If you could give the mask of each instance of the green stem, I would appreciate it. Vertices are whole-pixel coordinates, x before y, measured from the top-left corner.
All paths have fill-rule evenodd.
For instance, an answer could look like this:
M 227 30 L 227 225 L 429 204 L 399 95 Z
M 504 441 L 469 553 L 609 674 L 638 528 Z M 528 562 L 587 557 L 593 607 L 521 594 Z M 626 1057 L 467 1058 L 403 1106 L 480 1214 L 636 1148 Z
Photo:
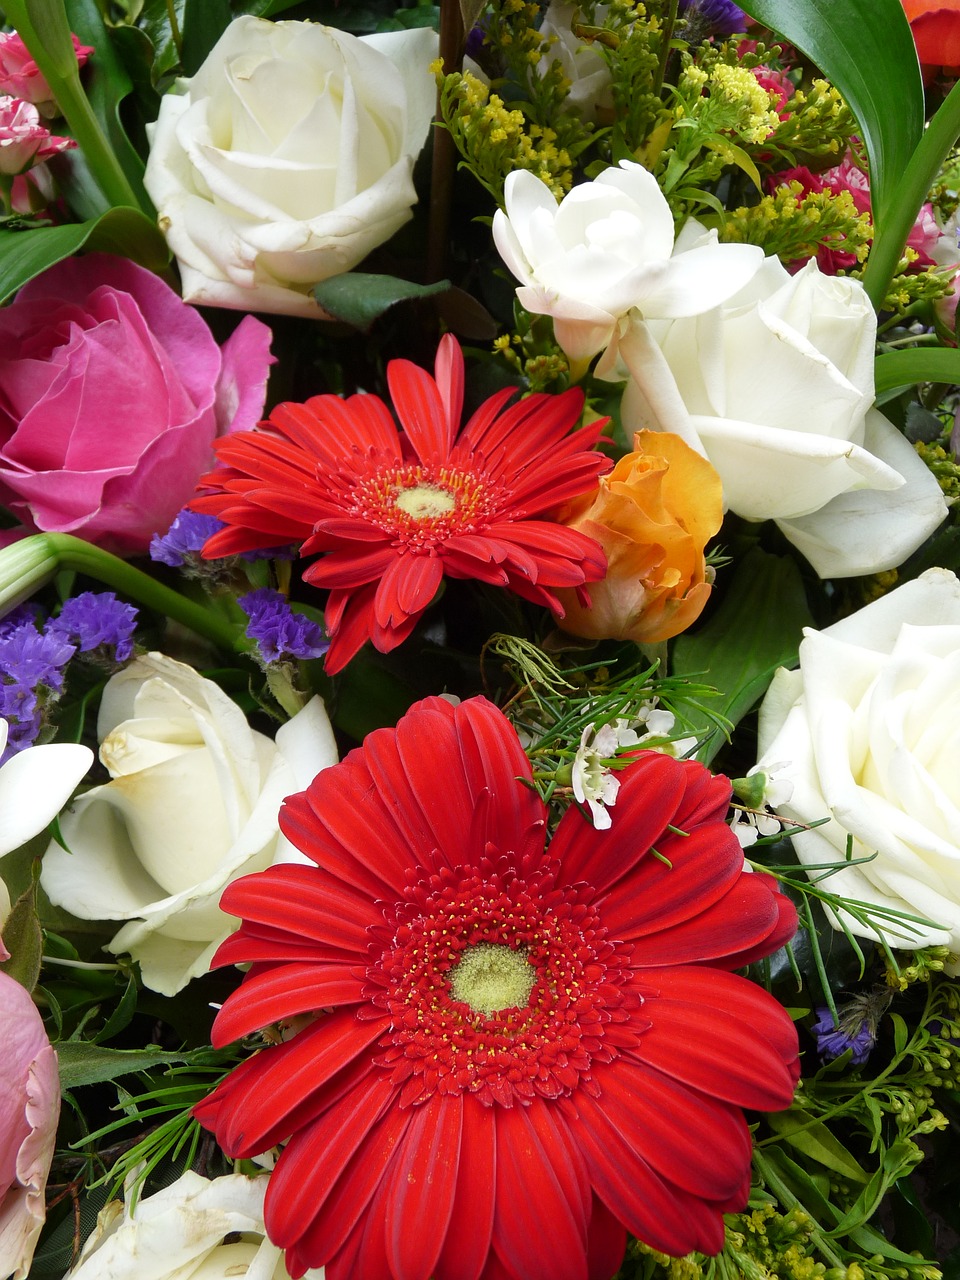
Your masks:
M 899 196 L 887 211 L 878 227 L 863 276 L 863 283 L 875 309 L 879 310 L 895 275 L 909 234 L 946 157 L 960 136 L 960 81 L 958 81 L 931 120 L 909 162 L 898 186 Z
M 178 622 L 223 649 L 239 653 L 248 652 L 250 643 L 238 626 L 168 587 L 124 560 L 71 535 L 47 533 L 27 537 L 0 550 L 0 614 L 8 612 L 49 582 L 59 570 L 68 569 L 89 576 L 147 607 Z
M 62 0 L 3 0 L 7 19 L 13 24 L 49 85 L 58 105 L 94 176 L 104 195 L 112 206 L 128 206 L 139 209 L 141 205 L 124 173 L 80 83 L 79 69 Z
M 676 25 L 679 4 L 679 0 L 670 0 L 668 12 L 664 24 L 656 78 L 652 90 L 653 94 L 659 96 L 663 85 L 670 51 L 670 45 Z
M 825 1234 L 816 1223 L 815 1217 L 789 1188 L 772 1166 L 768 1159 L 755 1147 L 753 1158 L 754 1166 L 766 1185 L 776 1196 L 784 1208 L 791 1209 L 797 1208 L 815 1223 L 812 1235 L 822 1255 L 833 1266 L 844 1267 L 842 1259 L 831 1246 Z

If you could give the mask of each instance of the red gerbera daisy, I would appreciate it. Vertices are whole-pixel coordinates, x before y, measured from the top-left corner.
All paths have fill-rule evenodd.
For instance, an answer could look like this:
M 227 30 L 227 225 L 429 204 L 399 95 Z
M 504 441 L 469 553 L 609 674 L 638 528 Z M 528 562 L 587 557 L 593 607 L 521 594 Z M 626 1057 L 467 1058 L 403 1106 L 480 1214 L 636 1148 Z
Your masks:
M 405 639 L 447 575 L 504 586 L 563 615 L 553 587 L 578 588 L 605 575 L 606 559 L 597 541 L 538 516 L 593 487 L 612 463 L 595 449 L 606 419 L 570 433 L 583 411 L 583 392 L 574 388 L 560 395 L 536 394 L 505 410 L 515 389 L 507 388 L 486 401 L 459 434 L 465 369 L 459 344 L 448 334 L 438 348 L 435 378 L 406 360 L 393 360 L 386 369 L 390 395 L 404 431 L 399 432 L 386 405 L 375 395 L 317 396 L 303 404 L 283 403 L 257 431 L 233 433 L 215 443 L 221 467 L 200 482 L 216 492 L 193 500 L 191 508 L 217 516 L 229 526 L 206 541 L 204 557 L 213 558 L 293 542 L 301 543 L 301 554 L 328 553 L 304 572 L 305 581 L 331 590 L 325 617 L 332 642 L 325 664 L 331 674 L 341 669 L 368 638 L 385 653 Z
M 604 1280 L 620 1265 L 627 1230 L 667 1254 L 722 1248 L 722 1213 L 744 1207 L 750 1183 L 751 1140 L 741 1109 L 787 1107 L 798 1072 L 796 1030 L 782 1007 L 766 991 L 730 971 L 779 947 L 796 929 L 795 911 L 768 876 L 745 874 L 742 850 L 724 821 L 731 788 L 700 765 L 645 751 L 622 773 L 613 829 L 600 832 L 571 808 L 545 850 L 547 810 L 526 781 L 532 774 L 515 732 L 501 712 L 479 697 L 457 706 L 433 697 L 417 705 L 392 729 L 382 729 L 284 806 L 280 827 L 317 864 L 277 866 L 228 886 L 221 906 L 244 921 L 218 953 L 218 963 L 252 962 L 253 968 L 216 1018 L 213 1039 L 218 1046 L 275 1022 L 306 1028 L 243 1062 L 195 1111 L 230 1156 L 241 1159 L 286 1142 L 268 1186 L 265 1217 L 269 1237 L 286 1250 L 291 1276 L 326 1265 L 328 1280 Z

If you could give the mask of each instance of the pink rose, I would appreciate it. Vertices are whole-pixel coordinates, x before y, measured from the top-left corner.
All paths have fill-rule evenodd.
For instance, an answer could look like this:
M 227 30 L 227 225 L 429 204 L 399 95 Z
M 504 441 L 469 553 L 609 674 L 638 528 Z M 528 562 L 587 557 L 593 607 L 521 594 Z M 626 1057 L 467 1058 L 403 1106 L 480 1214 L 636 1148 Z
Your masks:
M 214 438 L 231 431 L 251 428 L 263 412 L 271 330 L 252 316 L 245 317 L 221 350 L 200 315 L 154 274 L 121 257 L 94 254 L 63 261 L 28 283 L 0 316 L 0 498 L 31 531 L 69 532 L 124 556 L 145 552 L 153 533 L 164 533 L 194 491 L 197 479 L 212 464 Z
M 10 976 L 0 973 L 0 1024 L 3 1028 L 4 1046 L 0 1058 L 0 1275 L 15 1280 L 25 1280 L 45 1216 L 45 1186 L 54 1152 L 60 1105 L 60 1092 L 57 1059 L 45 1033 L 40 1015 L 28 992 Z
M 0 93 L 8 94 L 34 104 L 44 116 L 51 117 L 59 113 L 49 85 L 41 73 L 20 36 L 16 32 L 6 33 L 0 32 Z M 81 45 L 76 35 L 71 35 L 79 66 L 83 66 L 94 51 L 93 47 Z
M 66 149 L 76 147 L 76 142 L 71 138 L 55 136 L 41 124 L 38 109 L 30 103 L 10 96 L 1 96 L 0 101 L 0 174 L 9 176 L 21 174 L 35 165 Z

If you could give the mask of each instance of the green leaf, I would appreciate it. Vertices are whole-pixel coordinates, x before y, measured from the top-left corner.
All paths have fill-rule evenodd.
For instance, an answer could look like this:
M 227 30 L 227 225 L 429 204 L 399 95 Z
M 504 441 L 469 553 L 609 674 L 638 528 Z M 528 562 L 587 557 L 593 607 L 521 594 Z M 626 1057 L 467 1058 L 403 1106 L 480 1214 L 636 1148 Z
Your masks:
M 185 76 L 194 76 L 233 18 L 229 0 L 186 0 L 182 29 L 182 69 Z
M 681 635 L 674 644 L 671 675 L 697 675 L 719 690 L 721 698 L 711 700 L 710 711 L 724 716 L 735 725 L 762 696 L 778 666 L 794 664 L 803 627 L 812 623 L 799 571 L 794 561 L 754 548 L 739 562 L 732 582 L 723 587 L 720 607 L 710 620 L 694 634 Z M 716 728 L 698 755 L 707 764 L 725 741 L 722 731 Z M 712 727 L 708 717 L 691 715 L 692 731 Z
M 875 388 L 877 396 L 925 382 L 960 384 L 960 350 L 953 348 L 931 347 L 918 347 L 883 353 L 875 360 Z
M 0 303 L 6 300 L 24 284 L 51 266 L 83 249 L 110 252 L 129 258 L 154 271 L 162 271 L 168 262 L 168 252 L 162 236 L 153 222 L 137 210 L 127 207 L 110 209 L 98 218 L 86 222 L 19 232 L 0 231 Z
M 869 1177 L 845 1146 L 835 1137 L 825 1125 L 800 1108 L 795 1107 L 786 1112 L 769 1115 L 768 1121 L 772 1129 L 804 1155 L 855 1183 L 866 1183 Z
M 87 97 L 112 149 L 114 155 L 142 210 L 153 212 L 153 206 L 143 186 L 144 161 L 131 142 L 121 121 L 120 112 L 121 103 L 132 92 L 132 81 L 114 49 L 110 34 L 95 0 L 65 0 L 71 30 L 86 44 L 94 47 L 95 54 L 83 70 L 82 78 Z
M 745 0 L 740 7 L 805 53 L 834 85 L 857 116 L 870 163 L 872 206 L 875 223 L 880 227 L 899 199 L 898 185 L 924 129 L 924 98 L 915 46 L 900 0 Z
M 331 278 L 314 286 L 312 292 L 317 302 L 330 316 L 364 332 L 369 331 L 375 321 L 387 310 L 401 301 L 426 298 L 448 291 L 452 287 L 447 279 L 427 286 L 385 275 L 357 272 L 349 272 Z
M 10 959 L 0 964 L 0 971 L 13 978 L 29 991 L 33 991 L 39 977 L 43 944 L 43 936 L 38 917 L 36 901 L 36 884 L 33 880 L 15 902 L 3 926 L 3 942 L 10 954 Z
M 118 1050 L 80 1041 L 60 1041 L 55 1045 L 59 1064 L 61 1091 L 71 1090 L 86 1085 L 114 1080 L 123 1076 L 155 1067 L 188 1061 L 183 1055 L 154 1049 L 134 1050 Z

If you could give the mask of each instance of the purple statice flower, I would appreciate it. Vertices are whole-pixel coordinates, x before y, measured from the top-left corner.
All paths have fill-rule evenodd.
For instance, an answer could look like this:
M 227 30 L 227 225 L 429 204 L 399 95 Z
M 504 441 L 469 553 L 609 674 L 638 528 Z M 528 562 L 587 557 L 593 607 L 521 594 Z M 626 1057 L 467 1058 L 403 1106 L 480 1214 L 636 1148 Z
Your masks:
M 119 600 L 113 592 L 85 592 L 64 602 L 59 615 L 48 623 L 47 634 L 58 636 L 76 645 L 80 652 L 86 653 L 108 646 L 113 647 L 116 663 L 124 663 L 132 656 L 133 648 L 132 638 L 137 624 L 137 609 Z
M 817 1041 L 818 1051 L 822 1059 L 834 1059 L 840 1057 L 848 1050 L 852 1051 L 851 1064 L 856 1065 L 862 1064 L 868 1059 L 876 1041 L 876 1023 L 863 1015 L 859 1008 L 842 1013 L 838 1025 L 828 1007 L 817 1007 L 818 1018 L 811 1029 Z
M 696 32 L 696 42 L 710 35 L 725 36 L 746 31 L 746 16 L 743 10 L 730 0 L 679 0 L 678 13 L 685 21 L 691 32 Z
M 308 659 L 320 657 L 328 650 L 330 642 L 319 625 L 301 614 L 294 612 L 282 593 L 268 588 L 260 588 L 240 597 L 238 602 L 250 618 L 246 631 L 247 637 L 257 643 L 260 656 L 265 663 L 275 662 L 283 658 L 299 658 Z
M 28 615 L 15 622 L 0 637 L 0 713 L 9 723 L 9 734 L 0 764 L 35 741 L 42 727 L 42 710 L 37 692 L 41 687 L 56 694 L 62 689 L 66 665 L 75 654 L 75 647 L 61 638 L 39 632 L 32 617 Z
M 225 527 L 224 523 L 214 516 L 200 513 L 184 508 L 179 512 L 165 535 L 154 534 L 149 549 L 151 559 L 174 568 L 181 568 L 189 557 L 198 556 L 208 538 Z
M 40 623 L 42 611 L 37 605 L 29 602 L 18 605 L 0 619 L 0 643 L 22 626 L 29 624 L 37 627 Z
M 62 687 L 65 667 L 75 652 L 75 647 L 61 636 L 39 632 L 29 620 L 15 629 L 0 641 L 0 675 L 7 684 L 14 683 L 33 690 L 42 685 L 58 692 Z

